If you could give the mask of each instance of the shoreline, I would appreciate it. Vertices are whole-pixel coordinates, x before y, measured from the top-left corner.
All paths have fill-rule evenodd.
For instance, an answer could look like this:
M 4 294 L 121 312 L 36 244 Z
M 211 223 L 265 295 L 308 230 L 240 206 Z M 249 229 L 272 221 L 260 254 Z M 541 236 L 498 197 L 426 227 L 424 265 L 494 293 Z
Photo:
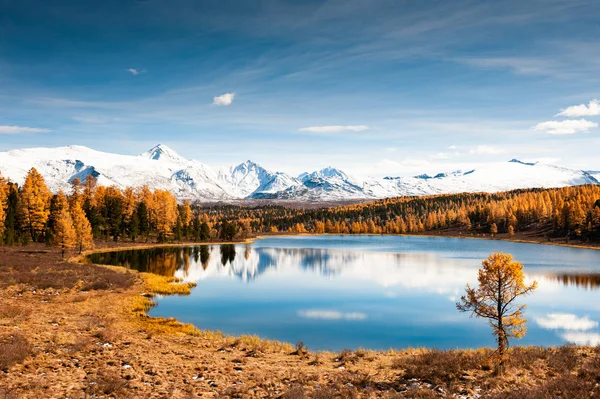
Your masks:
M 187 284 L 154 274 L 137 272 L 123 267 L 77 263 L 60 259 L 60 251 L 40 245 L 33 245 L 29 248 L 0 246 L 0 283 L 0 339 L 18 334 L 29 342 L 22 357 L 3 370 L 0 356 L 0 396 L 13 397 L 163 397 L 182 398 L 192 397 L 321 398 L 372 397 L 477 398 L 484 393 L 498 399 L 507 392 L 535 392 L 553 384 L 569 384 L 569 392 L 594 390 L 596 365 L 600 363 L 600 351 L 592 347 L 550 347 L 514 346 L 510 348 L 511 359 L 503 377 L 493 376 L 492 350 L 488 348 L 443 350 L 420 348 L 377 350 L 312 351 L 303 346 L 246 335 L 236 336 L 199 328 L 172 318 L 149 317 L 147 312 L 152 304 L 151 286 L 167 287 L 167 294 L 185 295 L 192 288 Z M 20 275 L 24 271 L 27 281 L 16 284 L 10 281 Z M 109 251 L 124 247 L 114 246 L 93 251 Z M 62 277 L 68 277 L 70 281 L 62 283 Z
M 233 241 L 221 242 L 217 241 L 205 242 L 169 243 L 154 244 L 142 243 L 136 245 L 106 247 L 84 251 L 79 255 L 66 259 L 67 262 L 79 264 L 86 257 L 92 254 L 119 251 L 168 247 L 182 247 L 212 245 L 234 245 L 251 244 L 258 240 L 275 237 L 348 236 L 383 236 L 406 237 L 423 237 L 503 241 L 530 244 L 541 244 L 583 249 L 600 250 L 600 246 L 590 247 L 574 244 L 559 243 L 496 237 L 478 237 L 459 235 L 420 234 L 345 234 L 325 233 L 321 234 L 301 233 L 294 234 L 273 234 L 259 235 L 240 241 Z M 191 290 L 197 286 L 195 282 L 190 283 L 179 281 L 174 277 L 164 276 L 148 272 L 140 272 L 120 266 L 96 264 L 101 267 L 123 269 L 135 273 L 141 277 L 147 289 L 139 294 L 147 297 L 150 303 L 143 313 L 146 318 L 160 320 L 164 318 L 150 316 L 146 313 L 155 305 L 151 298 L 157 295 L 189 295 Z M 228 335 L 216 330 L 203 330 L 199 327 L 189 323 L 184 323 L 174 318 L 170 318 L 186 330 L 190 328 L 222 335 L 229 338 L 237 338 L 237 335 Z M 274 340 L 258 337 L 259 340 L 292 346 L 292 342 Z M 405 348 L 389 348 L 390 351 L 400 351 L 413 349 L 410 347 Z M 432 350 L 436 348 L 419 347 L 415 350 Z M 318 350 L 313 353 L 331 353 L 327 350 Z M 485 348 L 455 349 L 458 350 L 480 350 Z M 516 345 L 517 347 L 526 348 L 533 346 L 525 346 Z M 549 346 L 545 348 L 556 348 L 561 346 Z M 384 352 L 384 350 L 369 350 L 377 352 Z
M 126 245 L 106 246 L 85 250 L 80 253 L 64 259 L 68 262 L 81 263 L 82 259 L 92 254 L 141 249 L 146 249 L 166 247 L 182 247 L 212 245 L 237 245 L 252 244 L 257 240 L 265 239 L 271 237 L 284 237 L 339 236 L 345 237 L 362 236 L 418 237 L 448 238 L 513 242 L 518 243 L 543 245 L 592 250 L 600 251 L 600 243 L 593 245 L 578 243 L 564 243 L 544 240 L 543 238 L 509 238 L 502 235 L 494 237 L 452 234 L 431 234 L 427 233 L 423 234 L 354 234 L 332 233 L 291 233 L 287 234 L 277 233 L 272 234 L 262 234 L 247 238 L 241 241 L 219 241 L 166 243 L 122 243 Z

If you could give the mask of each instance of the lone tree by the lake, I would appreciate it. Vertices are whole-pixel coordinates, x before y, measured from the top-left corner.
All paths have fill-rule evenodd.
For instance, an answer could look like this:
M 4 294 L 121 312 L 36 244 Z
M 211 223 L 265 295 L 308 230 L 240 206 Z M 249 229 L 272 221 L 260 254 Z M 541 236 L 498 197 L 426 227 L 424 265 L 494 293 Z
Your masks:
M 537 281 L 529 285 L 525 284 L 522 264 L 513 260 L 512 254 L 494 253 L 487 259 L 483 261 L 478 273 L 479 286 L 473 289 L 467 284 L 466 293 L 456 305 L 459 311 L 470 312 L 477 317 L 487 318 L 497 340 L 497 363 L 496 374 L 503 374 L 506 357 L 506 350 L 509 344 L 509 338 L 521 338 L 526 334 L 525 319 L 523 315 L 525 304 L 519 305 L 514 302 L 520 296 L 528 294 L 537 288 Z

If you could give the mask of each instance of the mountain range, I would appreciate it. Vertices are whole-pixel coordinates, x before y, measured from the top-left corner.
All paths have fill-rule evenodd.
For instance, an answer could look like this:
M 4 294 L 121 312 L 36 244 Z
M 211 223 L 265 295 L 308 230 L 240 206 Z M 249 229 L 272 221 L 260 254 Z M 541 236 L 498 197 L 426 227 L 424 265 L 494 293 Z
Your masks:
M 556 187 L 589 184 L 600 184 L 600 171 L 585 171 L 554 165 L 522 162 L 516 159 L 507 162 L 484 164 L 470 170 L 460 170 L 432 175 L 423 174 L 411 177 L 390 176 L 381 178 L 373 177 L 361 179 L 349 175 L 338 169 L 331 167 L 297 176 L 267 170 L 250 160 L 233 167 L 212 167 L 198 161 L 185 159 L 165 145 L 160 144 L 137 156 L 107 153 L 80 146 L 16 149 L 0 153 L 0 173 L 21 185 L 29 169 L 34 166 L 44 177 L 49 188 L 55 192 L 60 189 L 69 190 L 71 181 L 76 177 L 83 181 L 89 175 L 94 175 L 100 185 L 114 185 L 121 188 L 146 185 L 152 189 L 170 190 L 179 200 L 188 199 L 196 201 L 222 201 L 246 199 L 270 199 L 304 201 L 362 200 L 411 195 L 426 195 L 465 192 L 495 192 L 519 188 Z

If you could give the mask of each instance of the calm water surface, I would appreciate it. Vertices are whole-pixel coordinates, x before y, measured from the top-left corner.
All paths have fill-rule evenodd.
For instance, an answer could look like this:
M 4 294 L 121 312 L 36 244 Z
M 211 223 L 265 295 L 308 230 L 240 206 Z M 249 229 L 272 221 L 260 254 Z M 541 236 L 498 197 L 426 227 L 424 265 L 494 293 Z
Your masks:
M 485 320 L 472 318 L 456 310 L 455 303 L 463 292 L 466 283 L 476 284 L 476 273 L 482 261 L 493 251 L 509 252 L 524 265 L 527 278 L 539 281 L 538 291 L 523 300 L 527 303 L 528 335 L 518 343 L 525 345 L 600 344 L 600 251 L 498 241 L 424 237 L 376 236 L 303 236 L 299 237 L 269 237 L 248 245 L 219 245 L 124 251 L 92 255 L 92 262 L 127 266 L 140 270 L 175 276 L 199 283 L 191 295 L 162 297 L 150 314 L 154 316 L 174 317 L 204 329 L 216 329 L 228 334 L 256 334 L 262 337 L 293 342 L 302 341 L 311 349 L 371 348 L 376 349 L 415 347 L 458 348 L 493 346 L 494 342 Z

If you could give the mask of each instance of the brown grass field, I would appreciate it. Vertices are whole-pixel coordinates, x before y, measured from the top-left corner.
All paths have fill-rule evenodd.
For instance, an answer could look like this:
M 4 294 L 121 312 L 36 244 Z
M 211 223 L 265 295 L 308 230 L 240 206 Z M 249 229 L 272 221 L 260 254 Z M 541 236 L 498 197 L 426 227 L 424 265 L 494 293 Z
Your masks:
M 505 377 L 493 377 L 492 350 L 443 351 L 420 349 L 407 349 L 378 352 L 366 350 L 344 351 L 338 353 L 310 352 L 299 343 L 295 345 L 264 340 L 252 336 L 230 337 L 217 332 L 203 331 L 175 320 L 148 317 L 145 313 L 152 305 L 152 293 L 186 293 L 193 287 L 158 276 L 138 273 L 120 268 L 63 262 L 58 251 L 41 245 L 31 245 L 27 247 L 0 247 L 0 398 L 193 398 L 463 398 L 585 398 L 600 397 L 600 348 L 566 346 L 554 348 L 515 347 L 510 350 L 510 359 Z M 100 249 L 108 244 L 98 243 Z

